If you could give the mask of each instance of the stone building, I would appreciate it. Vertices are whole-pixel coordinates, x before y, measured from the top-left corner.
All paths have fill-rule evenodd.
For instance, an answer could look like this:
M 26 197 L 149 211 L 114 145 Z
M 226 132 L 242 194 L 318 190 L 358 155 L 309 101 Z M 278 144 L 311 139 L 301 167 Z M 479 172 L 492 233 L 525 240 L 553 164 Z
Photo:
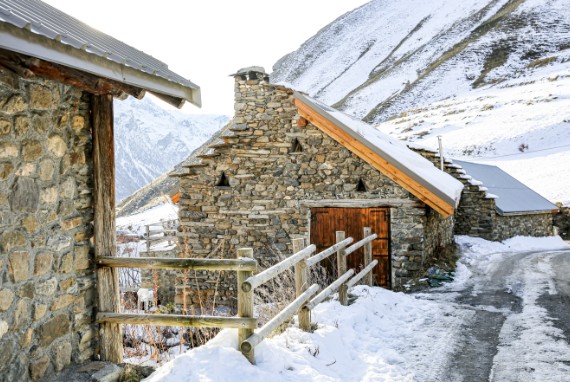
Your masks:
M 253 247 L 255 256 L 267 265 L 276 254 L 292 253 L 291 238 L 303 237 L 321 249 L 335 243 L 335 231 L 344 230 L 357 241 L 363 236 L 362 227 L 369 226 L 380 237 L 373 242 L 373 256 L 380 263 L 375 272 L 377 285 L 398 289 L 421 269 L 427 258 L 453 242 L 453 216 L 463 185 L 453 177 L 441 171 L 428 160 L 410 150 L 402 143 L 361 122 L 288 88 L 270 83 L 262 68 L 254 67 L 241 70 L 235 74 L 235 114 L 230 131 L 205 154 L 200 156 L 201 162 L 188 165 L 188 172 L 181 175 L 180 220 L 180 248 L 188 248 L 188 255 L 199 257 L 206 256 L 224 240 L 226 257 L 234 257 L 238 247 Z M 231 305 L 235 280 L 231 275 L 224 275 L 223 285 L 217 285 L 220 303 Z M 204 272 L 201 295 L 213 294 L 217 281 Z M 349 257 L 349 266 L 358 268 L 362 265 L 361 253 Z M 197 298 L 195 291 L 188 291 L 190 300 Z M 180 286 L 179 301 L 183 291 Z
M 482 238 L 493 241 L 500 241 L 517 236 L 549 236 L 554 234 L 554 219 L 560 208 L 549 201 L 507 173 L 496 166 L 479 164 L 464 161 L 445 159 L 445 171 L 453 176 L 464 184 L 460 202 L 455 215 L 455 224 L 454 233 L 458 235 L 467 235 Z M 440 158 L 438 153 L 424 148 L 414 148 L 414 150 L 436 165 L 440 165 Z
M 459 178 L 465 182 L 465 189 L 456 216 L 455 233 L 481 237 L 488 240 L 501 241 L 516 236 L 548 236 L 553 235 L 554 215 L 559 211 L 558 207 L 507 173 L 496 166 L 479 164 L 455 160 L 453 162 L 459 169 Z
M 108 268 L 96 271 L 94 261 L 95 256 L 113 255 L 115 250 L 114 205 L 113 97 L 135 96 L 140 99 L 148 91 L 178 106 L 185 100 L 199 104 L 200 94 L 197 86 L 170 71 L 165 64 L 85 25 L 48 5 L 36 0 L 0 0 L 0 381 L 52 380 L 53 375 L 71 363 L 77 363 L 94 357 L 111 358 L 109 352 L 116 352 L 114 360 L 122 358 L 122 349 L 108 349 L 103 346 L 93 313 L 110 309 L 109 304 L 118 304 L 118 290 L 110 290 L 103 294 L 98 292 L 98 278 L 112 279 L 116 273 Z

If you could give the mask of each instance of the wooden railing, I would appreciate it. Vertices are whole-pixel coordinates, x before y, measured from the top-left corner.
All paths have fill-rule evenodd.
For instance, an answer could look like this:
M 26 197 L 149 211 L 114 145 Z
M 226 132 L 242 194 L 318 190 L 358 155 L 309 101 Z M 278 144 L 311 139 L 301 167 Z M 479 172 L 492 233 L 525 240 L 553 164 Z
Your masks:
M 178 223 L 177 219 L 148 224 L 144 226 L 145 228 L 144 237 L 146 241 L 146 248 L 147 252 L 151 252 L 151 247 L 154 241 L 155 242 L 167 240 L 171 244 L 175 243 L 177 239 L 176 240 L 177 231 L 176 227 Z
M 377 260 L 372 261 L 372 241 L 377 238 L 377 234 L 371 234 L 370 228 L 366 227 L 364 231 L 364 238 L 350 246 L 354 238 L 345 238 L 344 231 L 336 231 L 337 243 L 321 252 L 310 257 L 316 250 L 315 244 L 305 247 L 304 239 L 293 239 L 293 246 L 294 254 L 281 262 L 256 275 L 252 275 L 238 281 L 238 316 L 245 317 L 240 312 L 253 313 L 253 309 L 248 310 L 249 305 L 253 307 L 253 294 L 255 288 L 270 280 L 294 265 L 296 299 L 292 302 L 261 328 L 255 331 L 248 329 L 243 330 L 238 339 L 241 352 L 250 362 L 254 364 L 254 348 L 276 329 L 297 313 L 300 328 L 306 331 L 311 330 L 311 311 L 317 305 L 338 290 L 339 294 L 339 300 L 342 305 L 348 305 L 348 288 L 353 286 L 366 277 L 365 283 L 370 286 L 373 284 L 372 269 L 378 264 Z M 308 285 L 310 268 L 335 253 L 337 254 L 337 262 L 338 278 L 318 294 L 320 288 L 319 284 Z M 364 250 L 364 268 L 354 277 L 355 269 L 347 270 L 347 256 L 360 248 Z M 239 305 L 244 303 L 244 307 L 240 310 Z
M 239 250 L 237 259 L 180 259 L 158 258 L 135 258 L 101 257 L 97 258 L 96 262 L 99 267 L 112 268 L 141 268 L 164 269 L 195 270 L 220 271 L 238 271 L 238 279 L 240 274 L 250 274 L 257 269 L 257 263 L 253 258 L 253 253 L 251 249 Z M 172 326 L 235 328 L 251 330 L 258 326 L 257 319 L 251 314 L 243 317 L 199 316 L 176 315 L 170 314 L 125 314 L 118 311 L 110 312 L 97 312 L 96 318 L 99 323 L 114 324 L 138 324 Z M 102 325 L 103 330 L 114 331 L 110 333 L 104 333 L 101 337 L 102 347 L 116 349 L 106 360 L 116 363 L 122 363 L 123 344 L 119 326 Z M 105 290 L 116 290 L 115 281 L 109 281 L 112 285 L 99 285 Z M 241 258 L 242 254 L 248 255 Z M 99 283 L 104 282 L 99 279 Z
M 369 228 L 364 228 L 364 239 L 349 246 L 353 242 L 353 238 L 345 238 L 344 232 L 338 231 L 336 244 L 317 254 L 315 245 L 305 246 L 304 239 L 293 239 L 294 254 L 277 264 L 255 275 L 257 263 L 253 258 L 253 250 L 249 248 L 237 249 L 237 259 L 177 259 L 100 257 L 96 259 L 98 266 L 110 268 L 140 268 L 221 271 L 237 271 L 238 291 L 238 309 L 236 317 L 205 316 L 193 316 L 166 314 L 126 314 L 118 312 L 97 312 L 97 322 L 109 324 L 144 324 L 168 326 L 203 327 L 238 328 L 238 339 L 239 349 L 250 362 L 254 363 L 254 348 L 277 328 L 298 312 L 300 328 L 306 331 L 311 329 L 311 310 L 337 290 L 339 291 L 339 300 L 342 305 L 348 305 L 347 290 L 364 278 L 367 285 L 372 285 L 372 270 L 378 261 L 372 261 L 372 241 L 378 236 L 371 233 Z M 259 322 L 254 316 L 254 289 L 269 281 L 292 266 L 295 271 L 295 286 L 296 298 L 273 318 L 256 331 Z M 335 253 L 337 257 L 338 278 L 318 294 L 320 288 L 318 284 L 308 285 L 310 268 Z M 364 268 L 354 277 L 355 269 L 347 270 L 347 256 L 362 247 L 364 252 Z M 117 350 L 114 354 L 122 354 L 121 336 L 114 332 L 101 335 L 102 346 L 113 348 Z M 103 330 L 120 330 L 119 325 L 102 325 Z M 122 358 L 117 355 L 115 359 L 105 359 L 117 363 L 122 362 Z M 103 289 L 112 290 L 116 285 L 102 285 Z

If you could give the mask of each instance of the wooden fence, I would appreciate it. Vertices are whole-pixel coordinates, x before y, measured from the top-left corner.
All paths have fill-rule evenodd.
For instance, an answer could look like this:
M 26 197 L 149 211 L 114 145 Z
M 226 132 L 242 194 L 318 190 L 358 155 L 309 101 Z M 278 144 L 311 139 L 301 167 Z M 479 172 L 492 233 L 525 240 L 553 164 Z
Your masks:
M 168 241 L 169 244 L 173 244 L 177 242 L 177 238 L 176 237 L 177 233 L 178 219 L 163 221 L 158 223 L 154 223 L 145 225 L 144 237 L 146 241 L 146 248 L 147 252 L 151 252 L 151 247 L 154 242 L 164 241 Z
M 370 228 L 364 228 L 364 239 L 352 244 L 353 238 L 345 238 L 345 232 L 337 231 L 337 243 L 329 248 L 317 254 L 315 245 L 305 246 L 304 239 L 293 239 L 294 254 L 274 266 L 254 275 L 258 264 L 253 258 L 253 250 L 249 248 L 237 249 L 237 259 L 178 259 L 99 257 L 96 261 L 99 267 L 108 267 L 193 270 L 220 271 L 237 271 L 238 293 L 238 309 L 236 317 L 174 315 L 170 314 L 125 314 L 118 312 L 98 312 L 96 320 L 102 324 L 101 347 L 107 349 L 115 349 L 106 360 L 117 363 L 122 362 L 122 338 L 119 324 L 144 324 L 170 326 L 238 328 L 238 339 L 239 349 L 250 362 L 254 364 L 254 348 L 277 328 L 298 312 L 300 328 L 307 331 L 311 329 L 311 310 L 337 290 L 339 291 L 339 300 L 342 305 L 348 305 L 347 289 L 365 278 L 365 284 L 372 285 L 372 270 L 378 262 L 372 259 L 372 241 L 378 236 L 371 233 Z M 255 288 L 265 283 L 291 267 L 294 267 L 296 298 L 273 318 L 256 331 L 258 320 L 253 316 Z M 320 288 L 318 284 L 308 285 L 310 267 L 336 253 L 338 278 L 318 294 Z M 364 267 L 356 276 L 354 269 L 347 270 L 347 256 L 363 246 L 364 252 Z M 116 290 L 117 285 L 100 285 L 102 290 Z

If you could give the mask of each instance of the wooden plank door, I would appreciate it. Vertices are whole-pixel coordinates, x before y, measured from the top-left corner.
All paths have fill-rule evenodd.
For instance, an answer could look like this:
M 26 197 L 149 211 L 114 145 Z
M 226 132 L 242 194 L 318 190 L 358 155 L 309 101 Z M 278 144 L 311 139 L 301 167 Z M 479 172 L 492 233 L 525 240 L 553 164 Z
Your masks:
M 353 237 L 355 243 L 363 238 L 363 227 L 370 227 L 373 233 L 378 234 L 378 238 L 372 242 L 373 258 L 380 262 L 374 270 L 376 284 L 385 287 L 390 287 L 389 231 L 389 208 L 338 208 L 324 207 L 311 209 L 311 243 L 316 245 L 318 253 L 336 243 L 336 231 L 345 231 L 347 237 Z M 356 272 L 363 268 L 363 252 L 362 248 L 347 256 L 347 268 L 354 268 Z M 322 263 L 330 274 L 336 276 L 335 256 L 331 256 Z

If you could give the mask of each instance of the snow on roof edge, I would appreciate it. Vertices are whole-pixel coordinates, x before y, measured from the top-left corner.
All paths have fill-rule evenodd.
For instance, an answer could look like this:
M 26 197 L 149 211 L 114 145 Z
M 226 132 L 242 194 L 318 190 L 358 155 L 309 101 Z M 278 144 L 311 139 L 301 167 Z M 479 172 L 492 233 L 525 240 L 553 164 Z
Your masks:
M 460 199 L 463 184 L 452 176 L 440 170 L 424 157 L 408 148 L 403 142 L 382 132 L 374 127 L 349 115 L 328 106 L 302 93 L 295 91 L 295 97 L 306 103 L 345 132 L 383 158 L 388 161 L 398 169 L 415 180 L 424 187 L 450 205 L 456 208 Z

